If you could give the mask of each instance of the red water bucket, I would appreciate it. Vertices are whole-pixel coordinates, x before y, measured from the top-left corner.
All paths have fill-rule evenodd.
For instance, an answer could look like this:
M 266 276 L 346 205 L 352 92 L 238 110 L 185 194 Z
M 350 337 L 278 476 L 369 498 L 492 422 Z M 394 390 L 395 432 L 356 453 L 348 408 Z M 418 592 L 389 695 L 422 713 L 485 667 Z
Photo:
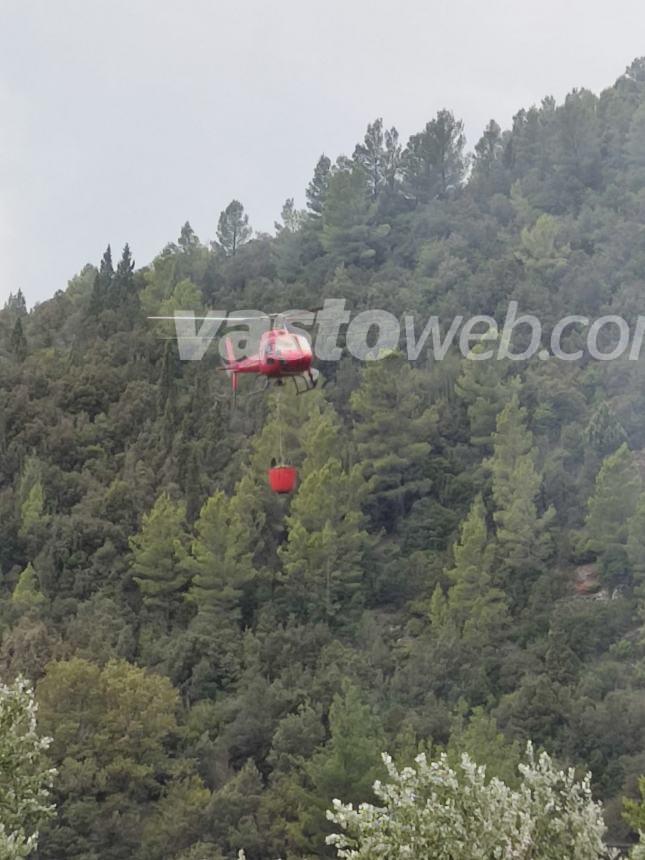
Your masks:
M 281 465 L 269 469 L 268 472 L 269 483 L 272 491 L 279 494 L 287 494 L 292 492 L 295 488 L 297 476 L 297 469 L 292 466 Z

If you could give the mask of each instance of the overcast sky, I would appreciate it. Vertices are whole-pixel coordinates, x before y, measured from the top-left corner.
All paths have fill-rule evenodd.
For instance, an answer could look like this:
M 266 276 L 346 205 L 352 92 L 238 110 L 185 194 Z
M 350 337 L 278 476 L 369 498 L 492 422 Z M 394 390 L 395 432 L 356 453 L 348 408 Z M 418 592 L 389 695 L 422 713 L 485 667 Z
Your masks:
M 406 139 L 445 105 L 464 120 L 470 147 L 492 116 L 506 128 L 515 112 L 551 93 L 559 100 L 573 87 L 584 86 L 597 91 L 614 82 L 634 57 L 645 54 L 645 3 L 641 0 L 487 0 L 272 0 L 245 0 L 239 4 L 205 0 L 0 0 L 0 304 L 21 286 L 30 305 L 54 295 L 87 261 L 97 262 L 108 241 L 117 253 L 128 240 L 138 265 L 146 264 L 189 220 L 202 240 L 213 239 L 219 212 L 234 196 L 243 202 L 255 229 L 270 230 L 287 196 L 304 205 L 304 190 L 319 154 L 350 154 L 368 122 L 380 115 Z

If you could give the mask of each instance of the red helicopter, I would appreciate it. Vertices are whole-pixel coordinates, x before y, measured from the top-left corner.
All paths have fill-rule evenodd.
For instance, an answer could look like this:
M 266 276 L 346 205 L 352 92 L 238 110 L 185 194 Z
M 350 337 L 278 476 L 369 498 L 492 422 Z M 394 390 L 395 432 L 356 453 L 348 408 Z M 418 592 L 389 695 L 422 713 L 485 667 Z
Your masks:
M 293 380 L 298 395 L 314 389 L 318 383 L 319 371 L 312 366 L 313 356 L 311 346 L 307 338 L 299 332 L 290 330 L 287 321 L 289 314 L 281 313 L 247 317 L 190 317 L 191 321 L 199 319 L 238 324 L 245 321 L 262 319 L 275 320 L 277 324 L 260 336 L 257 353 L 241 359 L 236 358 L 231 337 L 225 338 L 226 365 L 216 369 L 226 372 L 230 378 L 234 404 L 237 397 L 239 378 L 240 374 L 257 374 L 262 380 L 262 386 L 249 394 L 258 394 L 266 390 L 271 383 L 281 387 L 288 378 Z M 282 445 L 282 429 L 280 425 L 279 435 L 280 463 L 272 462 L 268 472 L 268 479 L 272 491 L 279 494 L 289 494 L 295 489 L 298 469 L 283 462 Z M 148 317 L 153 320 L 176 320 L 178 317 Z
M 229 337 L 224 340 L 227 354 L 227 365 L 222 369 L 230 376 L 232 389 L 235 395 L 238 388 L 238 378 L 240 374 L 258 374 L 265 379 L 260 391 L 264 391 L 272 382 L 277 385 L 282 385 L 287 378 L 292 378 L 297 394 L 306 393 L 317 386 L 319 371 L 312 367 L 313 356 L 310 344 L 307 338 L 284 327 L 270 329 L 261 336 L 258 351 L 255 355 L 239 360 L 235 358 L 232 341 Z
M 260 336 L 257 353 L 241 359 L 236 358 L 232 341 L 230 337 L 225 338 L 226 362 L 225 366 L 216 369 L 226 372 L 230 378 L 234 401 L 237 396 L 240 374 L 257 374 L 262 380 L 261 386 L 248 394 L 259 394 L 266 390 L 271 383 L 280 386 L 289 378 L 293 380 L 297 394 L 303 394 L 314 389 L 318 383 L 319 371 L 312 366 L 313 360 L 312 348 L 307 338 L 302 334 L 289 328 L 287 321 L 289 313 L 276 313 L 250 317 L 193 317 L 189 319 L 200 320 L 221 321 L 236 324 L 246 321 L 256 322 L 263 319 L 275 320 L 277 324 Z M 152 320 L 176 320 L 178 317 L 148 317 Z

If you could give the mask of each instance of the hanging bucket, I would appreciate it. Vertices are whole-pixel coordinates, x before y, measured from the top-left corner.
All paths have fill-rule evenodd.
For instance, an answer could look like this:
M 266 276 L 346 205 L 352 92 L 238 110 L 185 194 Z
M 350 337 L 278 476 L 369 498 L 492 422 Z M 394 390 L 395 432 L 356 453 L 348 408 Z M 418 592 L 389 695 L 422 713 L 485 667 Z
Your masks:
M 279 494 L 287 494 L 292 492 L 295 488 L 297 476 L 297 470 L 294 466 L 281 465 L 273 467 L 268 470 L 268 477 L 270 486 L 272 491 Z

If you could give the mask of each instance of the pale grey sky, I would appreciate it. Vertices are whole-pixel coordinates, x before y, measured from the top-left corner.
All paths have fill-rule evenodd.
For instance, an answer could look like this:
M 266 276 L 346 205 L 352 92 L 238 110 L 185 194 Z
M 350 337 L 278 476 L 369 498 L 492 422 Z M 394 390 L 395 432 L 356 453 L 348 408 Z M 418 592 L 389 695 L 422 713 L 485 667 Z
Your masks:
M 0 304 L 21 286 L 30 305 L 48 298 L 88 261 L 96 262 L 109 241 L 117 254 L 128 240 L 138 265 L 147 264 L 188 218 L 202 240 L 213 239 L 219 212 L 234 196 L 243 202 L 256 229 L 270 230 L 287 196 L 304 204 L 304 190 L 319 154 L 350 154 L 369 121 L 380 115 L 406 139 L 445 105 L 464 119 L 470 147 L 492 116 L 506 128 L 516 110 L 552 93 L 559 100 L 573 87 L 584 86 L 597 91 L 614 82 L 634 57 L 645 54 L 645 3 L 641 0 L 451 0 L 272 0 L 245 0 L 239 4 L 209 0 L 0 0 Z

